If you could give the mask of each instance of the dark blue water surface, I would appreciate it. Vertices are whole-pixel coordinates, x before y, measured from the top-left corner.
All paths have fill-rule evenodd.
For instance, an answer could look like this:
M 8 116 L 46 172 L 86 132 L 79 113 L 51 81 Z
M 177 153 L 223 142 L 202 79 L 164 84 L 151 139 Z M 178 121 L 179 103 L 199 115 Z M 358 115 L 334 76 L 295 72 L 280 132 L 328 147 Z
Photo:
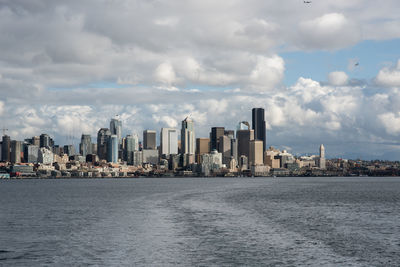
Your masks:
M 138 266 L 168 266 L 172 265 L 197 266 L 271 265 L 294 266 L 299 265 L 330 266 L 400 266 L 400 178 L 364 178 L 235 178 L 225 179 L 203 178 L 133 179 L 10 180 L 0 180 L 0 265 L 8 266 L 63 265 Z

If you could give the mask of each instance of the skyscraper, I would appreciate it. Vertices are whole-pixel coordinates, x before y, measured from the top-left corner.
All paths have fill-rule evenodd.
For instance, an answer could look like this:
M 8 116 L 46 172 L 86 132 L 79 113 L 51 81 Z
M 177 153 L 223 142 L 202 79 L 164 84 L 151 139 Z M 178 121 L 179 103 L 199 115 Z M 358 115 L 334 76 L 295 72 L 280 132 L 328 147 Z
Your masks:
M 216 150 L 220 152 L 219 149 L 219 145 L 220 137 L 225 135 L 225 128 L 223 127 L 212 127 L 211 130 L 210 135 L 210 139 L 211 151 L 215 149 Z
M 10 136 L 4 135 L 2 138 L 2 161 L 7 162 L 11 161 L 10 160 L 10 151 L 11 143 Z
M 121 144 L 122 140 L 122 122 L 117 118 L 112 118 L 110 122 L 110 129 L 111 135 L 117 135 L 118 140 L 118 144 Z
M 111 131 L 107 128 L 102 128 L 100 129 L 99 129 L 97 137 L 97 153 L 99 157 L 100 160 L 106 160 L 107 158 L 107 144 L 108 140 L 111 135 Z
M 319 166 L 320 169 L 326 169 L 325 151 L 324 145 L 322 144 L 321 144 L 319 149 L 320 151 Z
M 44 147 L 49 148 L 51 148 L 51 139 L 49 135 L 43 133 L 43 134 L 40 135 L 40 148 Z
M 125 155 L 124 156 L 125 159 L 129 165 L 133 165 L 134 154 L 133 153 L 138 150 L 138 145 L 137 141 L 139 141 L 132 135 L 127 135 L 125 139 L 124 152 Z
M 91 136 L 86 134 L 82 134 L 81 138 L 80 149 L 80 154 L 84 157 L 89 154 L 92 154 L 92 147 Z
M 143 149 L 150 149 L 152 150 L 156 149 L 156 131 L 154 130 L 144 130 L 143 133 Z
M 182 154 L 195 154 L 195 147 L 196 143 L 195 142 L 195 138 L 194 123 L 192 119 L 188 117 L 186 117 L 182 122 L 181 134 L 181 138 Z
M 242 155 L 248 157 L 249 159 L 249 151 L 250 141 L 253 140 L 254 140 L 254 130 L 237 130 L 236 134 L 237 144 L 237 155 L 239 159 Z
M 162 128 L 161 130 L 160 137 L 161 155 L 179 154 L 178 153 L 178 131 L 177 129 L 169 128 Z
M 250 166 L 257 165 L 263 165 L 263 142 L 260 140 L 252 140 L 250 141 L 249 154 L 249 162 Z
M 12 142 L 11 140 L 11 160 L 10 158 L 11 163 L 20 163 L 21 161 L 22 143 L 21 141 L 17 141 L 13 140 Z
M 202 155 L 210 153 L 210 139 L 208 138 L 197 138 L 196 141 L 196 162 L 200 164 L 201 164 Z
M 107 145 L 107 160 L 108 162 L 117 163 L 118 161 L 118 146 L 119 148 L 118 140 L 118 136 L 116 135 L 112 135 L 108 138 Z
M 219 146 L 218 150 L 222 155 L 222 163 L 228 165 L 229 165 L 230 160 L 232 151 L 231 150 L 231 140 L 232 140 L 229 136 L 225 135 L 219 137 Z
M 265 113 L 263 108 L 253 108 L 252 111 L 252 128 L 254 131 L 254 139 L 263 141 L 263 153 L 266 149 L 266 128 L 265 117 Z

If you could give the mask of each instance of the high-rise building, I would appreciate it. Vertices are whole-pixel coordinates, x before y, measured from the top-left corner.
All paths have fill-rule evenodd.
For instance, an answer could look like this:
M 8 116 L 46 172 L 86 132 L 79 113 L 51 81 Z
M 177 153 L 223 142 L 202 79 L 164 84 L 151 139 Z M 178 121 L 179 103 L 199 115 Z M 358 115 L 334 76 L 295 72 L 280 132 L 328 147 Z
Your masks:
M 233 158 L 237 164 L 238 160 L 238 146 L 237 139 L 231 139 L 231 157 L 233 157 Z
M 263 154 L 264 156 L 263 147 L 263 141 L 259 140 L 252 140 L 250 141 L 249 154 L 249 164 L 250 166 L 257 165 L 263 165 L 264 161 L 264 159 Z
M 40 137 L 38 136 L 34 136 L 33 138 L 32 136 L 31 143 L 33 145 L 40 146 Z
M 129 165 L 133 165 L 134 161 L 134 151 L 138 151 L 138 139 L 136 135 L 127 135 L 124 139 L 125 144 L 124 145 L 124 157 L 127 162 Z
M 107 145 L 107 160 L 108 162 L 117 163 L 118 161 L 118 150 L 119 146 L 118 141 L 118 136 L 116 135 L 112 135 L 108 138 Z
M 43 134 L 40 135 L 40 147 L 51 148 L 52 146 L 52 141 L 49 135 L 43 133 Z
M 87 134 L 82 134 L 81 138 L 80 149 L 80 154 L 84 157 L 86 158 L 86 155 L 91 154 L 92 154 L 92 143 L 91 136 Z
M 222 154 L 222 163 L 228 165 L 229 165 L 230 160 L 232 151 L 231 150 L 231 139 L 229 136 L 225 135 L 219 137 L 219 147 L 218 151 Z
M 72 145 L 64 145 L 63 151 L 64 153 L 65 154 L 69 156 L 73 156 L 76 155 L 75 147 Z
M 253 140 L 254 140 L 254 130 L 237 130 L 236 134 L 237 144 L 237 155 L 239 159 L 242 155 L 248 157 L 249 159 L 249 151 L 250 141 Z
M 254 139 L 263 141 L 263 153 L 266 149 L 266 128 L 265 117 L 265 113 L 263 108 L 253 108 L 252 111 L 252 128 L 254 131 Z
M 187 117 L 182 121 L 181 136 L 181 143 L 182 149 L 181 153 L 184 154 L 195 154 L 195 144 L 196 146 L 195 138 L 194 123 L 192 119 L 188 117 Z
M 11 148 L 11 141 L 10 136 L 6 135 L 5 134 L 2 138 L 2 161 L 6 162 L 10 162 L 11 156 L 10 152 Z
M 11 140 L 11 160 L 10 158 L 11 163 L 21 163 L 21 157 L 22 147 L 22 143 L 21 141 L 17 141 L 13 140 L 12 142 Z
M 122 142 L 122 122 L 117 118 L 112 118 L 110 122 L 110 129 L 111 135 L 117 135 L 118 140 L 118 144 L 121 144 Z
M 107 128 L 103 128 L 99 129 L 97 137 L 97 153 L 99 157 L 100 160 L 107 160 L 107 146 L 108 140 L 111 135 L 111 131 Z
M 39 146 L 37 145 L 26 145 L 24 151 L 24 161 L 27 163 L 36 163 L 38 162 Z
M 200 164 L 201 164 L 202 155 L 210 153 L 210 139 L 208 138 L 197 138 L 196 141 L 196 162 Z
M 160 137 L 161 155 L 179 154 L 178 153 L 178 130 L 173 128 L 162 128 L 161 130 Z
M 225 132 L 225 128 L 223 127 L 213 127 L 211 128 L 210 137 L 210 145 L 211 145 L 210 149 L 211 151 L 215 149 L 215 150 L 219 151 L 219 141 L 221 136 L 224 136 Z
M 326 169 L 325 151 L 324 145 L 322 144 L 321 144 L 319 149 L 320 153 L 319 162 L 319 168 L 322 169 Z
M 156 131 L 154 130 L 144 130 L 143 133 L 143 149 L 150 149 L 152 150 L 156 149 Z
M 243 121 L 239 123 L 237 127 L 237 130 L 250 130 L 250 126 L 248 122 L 247 121 Z

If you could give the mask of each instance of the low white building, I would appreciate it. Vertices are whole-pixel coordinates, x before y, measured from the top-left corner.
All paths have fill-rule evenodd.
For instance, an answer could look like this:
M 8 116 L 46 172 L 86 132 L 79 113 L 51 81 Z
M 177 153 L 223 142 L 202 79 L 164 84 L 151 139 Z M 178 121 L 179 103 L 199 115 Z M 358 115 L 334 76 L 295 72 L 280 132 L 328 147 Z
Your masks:
M 210 175 L 210 172 L 213 172 L 219 170 L 222 166 L 222 153 L 219 153 L 215 150 L 214 150 L 209 154 L 203 154 L 202 157 L 202 161 L 201 165 L 202 173 L 206 176 Z
M 44 147 L 43 147 L 39 149 L 38 158 L 38 163 L 44 164 L 47 165 L 51 165 L 53 163 L 54 157 L 53 153 L 48 149 Z

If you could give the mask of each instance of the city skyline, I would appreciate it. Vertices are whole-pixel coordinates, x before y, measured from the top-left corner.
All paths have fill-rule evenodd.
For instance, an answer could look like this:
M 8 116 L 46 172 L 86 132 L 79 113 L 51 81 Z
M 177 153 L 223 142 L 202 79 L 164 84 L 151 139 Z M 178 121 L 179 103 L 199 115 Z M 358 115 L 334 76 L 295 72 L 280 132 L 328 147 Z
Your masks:
M 195 136 L 207 137 L 212 126 L 234 129 L 238 121 L 250 121 L 247 111 L 254 107 L 264 108 L 267 132 L 267 144 L 294 152 L 312 153 L 323 142 L 327 148 L 327 157 L 399 160 L 400 155 L 400 31 L 399 1 L 389 0 L 382 4 L 376 1 L 364 0 L 350 2 L 341 0 L 314 1 L 308 5 L 296 0 L 280 3 L 269 1 L 237 1 L 226 3 L 187 1 L 183 4 L 173 1 L 67 1 L 34 1 L 3 1 L 0 7 L 0 48 L 3 52 L 0 56 L 0 127 L 9 129 L 7 134 L 18 140 L 45 132 L 52 136 L 56 143 L 78 143 L 82 133 L 96 136 L 99 128 L 108 127 L 110 118 L 118 114 L 126 127 L 121 131 L 124 136 L 135 132 L 140 135 L 144 129 L 180 128 L 181 120 L 191 114 L 199 129 Z

